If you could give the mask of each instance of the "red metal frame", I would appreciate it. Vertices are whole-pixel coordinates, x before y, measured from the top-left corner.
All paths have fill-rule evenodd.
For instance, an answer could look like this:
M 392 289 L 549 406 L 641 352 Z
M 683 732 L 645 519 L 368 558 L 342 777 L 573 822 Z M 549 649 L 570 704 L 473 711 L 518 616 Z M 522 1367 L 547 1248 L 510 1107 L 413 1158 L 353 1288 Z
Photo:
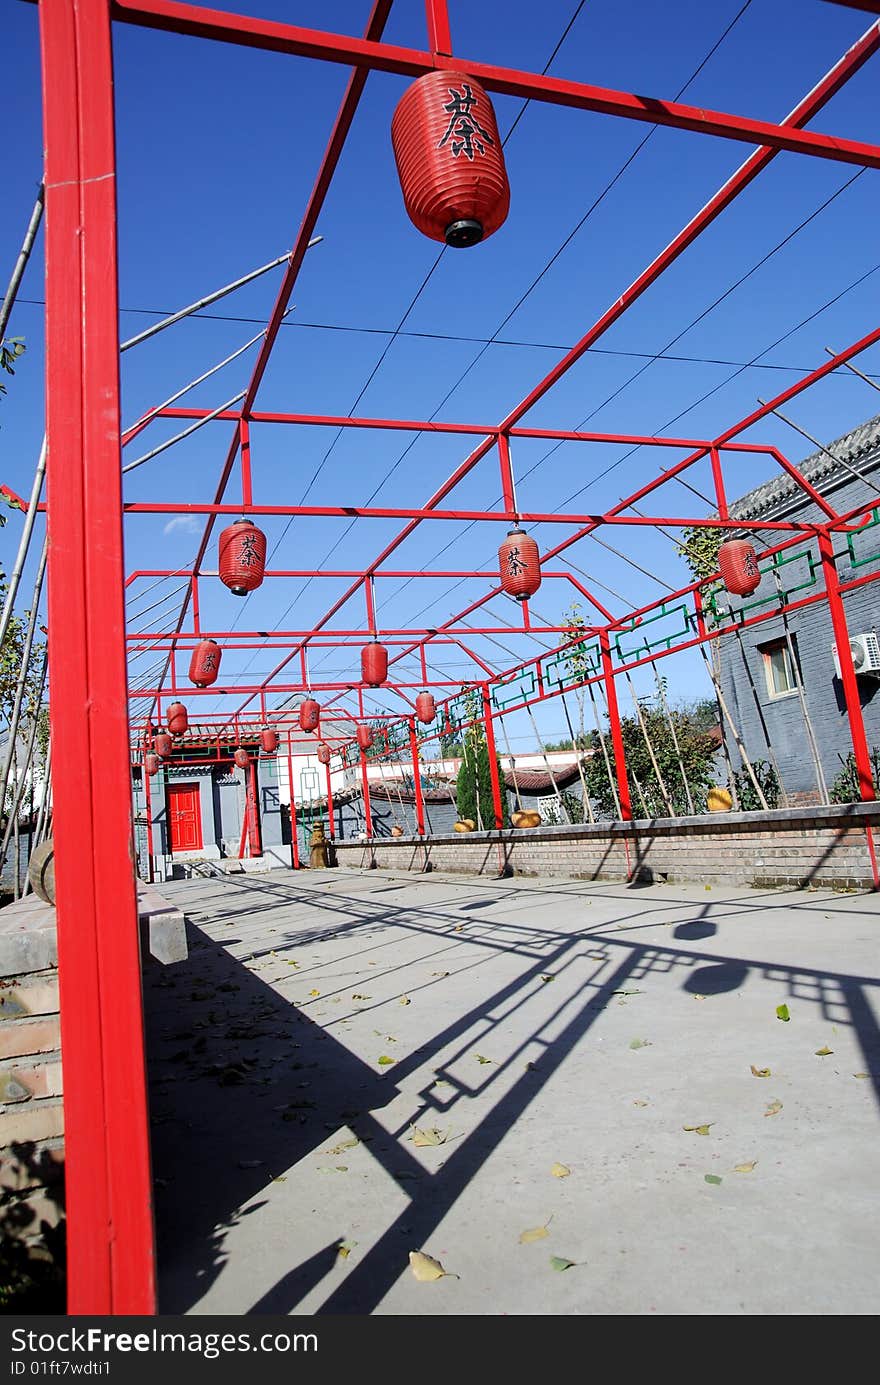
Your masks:
M 134 876 L 124 654 L 148 644 L 165 658 L 162 675 L 128 696 L 150 699 L 150 713 L 179 688 L 175 656 L 211 633 L 238 650 L 279 646 L 285 656 L 264 680 L 188 691 L 188 697 L 235 693 L 245 699 L 228 714 L 217 714 L 215 759 L 222 759 L 222 735 L 256 702 L 262 720 L 272 695 L 306 688 L 306 648 L 359 647 L 364 631 L 330 624 L 363 585 L 369 629 L 392 647 L 392 665 L 417 652 L 423 678 L 417 683 L 391 676 L 383 691 L 400 699 L 413 755 L 417 832 L 425 833 L 411 690 L 460 686 L 430 677 L 425 648 L 456 644 L 473 659 L 489 747 L 496 828 L 502 812 L 488 679 L 507 678 L 531 664 L 537 669 L 539 701 L 559 694 L 540 680 L 541 656 L 499 673 L 468 643 L 473 635 L 510 634 L 509 625 L 464 623 L 501 591 L 490 573 L 394 570 L 385 563 L 424 521 L 561 524 L 571 530 L 543 556 L 542 576 L 571 583 L 591 604 L 601 623 L 586 627 L 600 641 L 601 669 L 588 680 L 604 683 L 623 817 L 631 816 L 615 687 L 616 675 L 647 661 L 638 657 L 615 662 L 611 640 L 661 604 L 618 618 L 572 573 L 548 564 L 602 526 L 729 527 L 723 463 L 727 452 L 765 452 L 797 482 L 826 518 L 818 525 L 776 522 L 751 525 L 774 533 L 775 553 L 815 537 L 826 588 L 786 605 L 790 611 L 827 599 L 841 658 L 844 691 L 863 798 L 873 798 L 867 745 L 848 647 L 842 594 L 880 576 L 880 572 L 839 583 L 831 535 L 857 514 L 839 516 L 777 448 L 733 439 L 880 338 L 878 328 L 712 440 L 526 427 L 526 415 L 766 167 L 780 151 L 880 169 L 880 148 L 804 128 L 880 46 L 880 23 L 874 23 L 780 125 L 453 56 L 446 0 L 425 0 L 427 52 L 383 42 L 391 0 L 375 1 L 362 39 L 164 0 L 40 0 L 46 143 L 48 435 L 53 738 L 80 753 L 56 757 L 54 793 L 72 1313 L 145 1313 L 155 1308 L 150 1177 Z M 490 91 L 758 145 L 741 166 L 506 417 L 495 425 L 257 411 L 255 402 L 313 232 L 372 69 L 412 78 L 443 64 L 465 68 Z M 119 450 L 156 418 L 205 418 L 206 410 L 167 408 L 145 416 L 120 439 L 116 309 L 115 168 L 110 17 L 120 22 L 348 65 L 352 70 L 302 218 L 241 407 L 216 416 L 234 426 L 211 503 L 122 503 Z M 364 570 L 272 570 L 266 575 L 346 578 L 347 588 L 320 619 L 306 628 L 273 632 L 204 630 L 199 605 L 199 582 L 217 516 L 238 514 L 401 519 L 404 525 Z M 254 505 L 255 425 L 330 426 L 458 435 L 472 440 L 471 450 L 421 507 Z M 511 438 L 671 447 L 687 454 L 603 514 L 519 512 L 510 455 Z M 142 577 L 180 576 L 161 570 L 123 575 L 121 528 L 125 513 L 205 515 L 205 526 L 174 629 L 124 631 L 123 590 Z M 382 629 L 373 600 L 374 580 L 428 575 L 479 580 L 485 590 L 439 628 Z M 631 508 L 705 457 L 709 459 L 719 518 L 641 516 Z M 444 507 L 457 485 L 496 450 L 502 488 L 500 511 Z M 673 594 L 692 605 L 696 634 L 650 656 L 651 660 L 726 633 L 705 627 L 698 583 Z M 287 730 L 293 865 L 299 866 L 292 763 L 293 734 Z M 241 462 L 241 506 L 224 498 L 237 460 Z M 373 834 L 365 756 L 361 755 L 367 834 Z M 313 688 L 345 695 L 354 685 L 329 679 Z M 330 766 L 326 773 L 330 838 L 335 834 Z M 532 619 L 524 602 L 519 631 L 529 633 Z M 279 677 L 291 664 L 301 675 L 284 684 Z M 546 633 L 566 634 L 565 626 L 541 626 Z M 253 761 L 247 799 L 256 793 Z M 871 9 L 875 0 L 850 0 Z

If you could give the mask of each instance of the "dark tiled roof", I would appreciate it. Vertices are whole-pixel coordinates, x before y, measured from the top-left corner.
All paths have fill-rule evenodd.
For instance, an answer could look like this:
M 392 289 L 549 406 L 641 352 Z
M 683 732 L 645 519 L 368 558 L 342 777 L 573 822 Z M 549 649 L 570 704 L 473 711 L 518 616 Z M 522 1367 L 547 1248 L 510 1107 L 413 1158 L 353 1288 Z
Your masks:
M 519 788 L 520 793 L 535 794 L 554 794 L 554 782 L 559 789 L 566 788 L 580 779 L 576 763 L 562 767 L 553 767 L 551 775 L 547 769 L 529 769 L 505 770 L 504 775 L 505 783 L 512 790 Z
M 830 489 L 854 479 L 841 460 L 863 474 L 868 474 L 880 466 L 880 414 L 866 421 L 828 445 L 828 451 L 814 452 L 798 464 L 798 469 L 824 497 Z M 746 520 L 762 518 L 784 512 L 787 507 L 803 504 L 808 498 L 796 481 L 781 470 L 778 475 L 731 503 L 730 512 L 733 517 Z

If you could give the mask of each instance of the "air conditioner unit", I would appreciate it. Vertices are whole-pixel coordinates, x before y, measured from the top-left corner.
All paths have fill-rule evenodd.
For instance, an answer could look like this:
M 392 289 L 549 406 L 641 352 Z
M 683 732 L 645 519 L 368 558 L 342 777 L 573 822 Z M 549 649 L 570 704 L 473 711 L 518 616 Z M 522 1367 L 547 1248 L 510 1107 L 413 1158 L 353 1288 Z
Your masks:
M 880 677 L 880 642 L 874 631 L 853 635 L 849 642 L 855 673 L 861 675 Z M 836 643 L 832 647 L 836 677 L 841 678 L 841 672 Z

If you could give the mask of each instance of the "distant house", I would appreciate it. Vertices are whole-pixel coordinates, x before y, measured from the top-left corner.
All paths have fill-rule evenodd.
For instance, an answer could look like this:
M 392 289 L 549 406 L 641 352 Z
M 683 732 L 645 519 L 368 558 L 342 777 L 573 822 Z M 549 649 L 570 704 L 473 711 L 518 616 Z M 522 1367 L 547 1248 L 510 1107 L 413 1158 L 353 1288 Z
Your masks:
M 819 801 L 817 757 L 829 789 L 852 747 L 841 682 L 835 667 L 834 638 L 827 601 L 821 600 L 783 616 L 779 614 L 720 639 L 721 687 L 751 760 L 770 763 L 769 740 L 789 802 Z M 842 514 L 862 504 L 872 517 L 858 533 L 836 535 L 834 545 L 841 583 L 875 570 L 880 562 L 880 419 L 877 415 L 798 465 L 813 487 Z M 814 543 L 799 544 L 780 556 L 774 571 L 762 562 L 764 574 L 759 590 L 745 599 L 724 594 L 712 599 L 710 614 L 726 615 L 729 608 L 748 617 L 778 607 L 780 593 L 787 602 L 797 602 L 825 589 Z M 795 481 L 783 472 L 730 505 L 730 514 L 744 523 L 739 536 L 750 536 L 759 554 L 779 540 L 768 531 L 749 531 L 749 520 L 823 520 L 820 510 Z M 845 593 L 844 604 L 850 637 L 875 635 L 880 627 L 880 588 L 874 582 Z M 880 675 L 866 674 L 857 679 L 869 746 L 880 745 Z M 727 743 L 735 768 L 740 760 L 727 731 Z

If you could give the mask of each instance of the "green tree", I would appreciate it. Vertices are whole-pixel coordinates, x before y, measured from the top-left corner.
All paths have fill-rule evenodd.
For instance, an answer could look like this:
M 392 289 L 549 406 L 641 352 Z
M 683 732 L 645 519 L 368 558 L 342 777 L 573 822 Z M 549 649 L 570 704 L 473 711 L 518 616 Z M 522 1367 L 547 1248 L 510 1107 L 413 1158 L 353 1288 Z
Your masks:
M 663 710 L 642 704 L 642 716 L 665 787 L 676 814 L 683 815 L 689 811 L 682 770 L 683 766 L 694 803 L 700 812 L 705 810 L 706 792 L 713 782 L 713 761 L 716 749 L 715 739 L 699 727 L 681 710 L 671 710 L 670 716 L 674 724 L 681 757 L 680 763 L 666 714 Z M 668 817 L 668 811 L 638 719 L 634 716 L 623 716 L 620 723 L 627 771 L 627 779 L 634 816 Z M 585 763 L 585 775 L 590 796 L 604 814 L 613 815 L 616 810 L 613 790 L 609 783 L 603 755 L 595 754 Z M 604 738 L 612 772 L 616 776 L 616 760 L 610 735 L 606 732 Z

